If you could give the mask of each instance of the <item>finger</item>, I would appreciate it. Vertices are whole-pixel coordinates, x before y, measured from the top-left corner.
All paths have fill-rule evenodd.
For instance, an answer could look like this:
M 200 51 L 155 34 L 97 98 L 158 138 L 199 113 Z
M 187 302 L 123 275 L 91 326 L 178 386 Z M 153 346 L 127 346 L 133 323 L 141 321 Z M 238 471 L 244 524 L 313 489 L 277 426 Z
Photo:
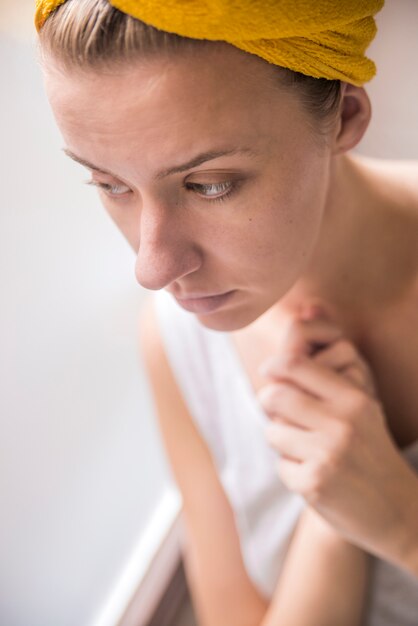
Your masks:
M 309 478 L 306 474 L 306 469 L 308 464 L 288 458 L 282 456 L 278 459 L 277 464 L 278 473 L 282 481 L 289 490 L 293 492 L 298 493 L 304 497 L 304 494 L 308 492 L 309 484 Z
M 311 457 L 314 452 L 314 437 L 310 432 L 288 424 L 279 421 L 275 421 L 267 425 L 265 429 L 265 435 L 267 443 L 282 456 L 301 462 Z
M 371 370 L 364 359 L 354 345 L 348 340 L 343 338 L 320 352 L 313 357 L 316 362 L 325 366 L 331 368 L 340 373 L 357 387 L 364 390 L 370 394 L 375 395 L 376 391 Z
M 360 389 L 364 391 L 371 396 L 376 397 L 377 393 L 373 378 L 367 370 L 363 370 L 361 365 L 357 365 L 349 366 L 341 371 L 341 374 L 355 386 Z
M 283 349 L 290 356 L 302 354 L 311 355 L 316 347 L 330 344 L 342 337 L 343 333 L 342 329 L 334 322 L 325 318 L 316 318 L 307 320 L 294 318 L 290 323 L 285 337 Z
M 314 359 L 300 357 L 283 363 L 280 368 L 276 368 L 274 375 L 277 381 L 290 382 L 296 385 L 306 392 L 319 399 L 330 400 L 338 398 L 340 394 L 345 394 L 348 390 L 352 389 L 352 385 L 344 379 L 344 377 L 325 366 L 316 362 Z
M 336 341 L 334 343 L 315 354 L 313 358 L 316 362 L 336 370 L 339 370 L 356 364 L 360 359 L 358 352 L 351 342 L 344 338 Z
M 281 382 L 274 382 L 263 387 L 258 393 L 258 399 L 262 408 L 268 417 L 272 419 L 279 419 L 305 430 L 313 430 L 320 429 L 327 419 L 324 413 L 323 407 L 319 404 L 317 399 L 291 383 Z
M 295 356 L 309 356 L 319 349 L 330 344 L 335 342 L 343 336 L 343 332 L 341 328 L 329 320 L 325 319 L 302 320 L 293 318 L 290 322 L 286 331 L 280 355 L 276 355 L 264 361 L 259 369 L 260 374 L 264 376 L 269 376 L 274 375 L 274 371 L 277 363 L 281 363 L 285 359 Z

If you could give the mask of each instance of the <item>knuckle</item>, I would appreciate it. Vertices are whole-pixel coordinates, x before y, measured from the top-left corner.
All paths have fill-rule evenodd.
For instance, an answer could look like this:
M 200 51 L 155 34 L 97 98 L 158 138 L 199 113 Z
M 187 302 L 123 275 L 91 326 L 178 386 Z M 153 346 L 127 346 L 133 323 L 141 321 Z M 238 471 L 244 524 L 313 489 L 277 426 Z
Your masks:
M 289 327 L 289 332 L 292 332 L 297 331 L 303 333 L 305 330 L 306 326 L 306 322 L 302 319 L 299 317 L 294 317 L 290 320 Z
M 272 390 L 271 385 L 267 386 L 264 386 L 258 393 L 258 399 L 260 403 L 264 408 L 268 408 L 270 406 L 272 397 Z
M 260 390 L 258 394 L 258 398 L 259 402 L 263 408 L 267 411 L 271 410 L 272 402 L 272 392 L 270 388 L 271 387 L 264 387 L 264 388 Z
M 322 467 L 318 465 L 311 468 L 309 477 L 306 481 L 301 490 L 301 493 L 309 503 L 313 504 L 319 502 L 323 495 L 325 487 L 324 474 Z
M 353 364 L 349 364 L 351 365 L 346 366 L 344 370 L 344 373 L 359 380 L 363 380 L 364 378 L 364 374 L 361 370 L 360 368 Z
M 264 387 L 259 391 L 258 395 L 258 399 L 261 405 L 267 413 L 275 413 L 278 409 L 283 400 L 286 395 L 286 388 L 278 383 L 274 383 Z
M 286 340 L 289 345 L 297 344 L 305 338 L 307 331 L 306 326 L 303 321 L 298 319 L 294 319 L 290 321 L 286 331 Z
M 346 368 L 343 373 L 346 379 L 353 384 L 363 391 L 369 393 L 370 387 L 371 389 L 370 382 L 367 376 L 359 369 L 353 366 L 349 366 L 351 367 Z
M 282 457 L 279 457 L 277 464 L 277 468 L 278 474 L 282 482 L 286 485 L 289 490 L 294 491 L 300 491 L 296 483 L 294 476 L 288 470 L 286 462 Z
M 280 440 L 280 434 L 279 429 L 278 429 L 276 424 L 272 424 L 274 425 L 269 425 L 269 428 L 265 430 L 267 431 L 265 433 L 267 442 L 274 447 L 278 447 Z
M 339 450 L 345 450 L 351 446 L 355 438 L 356 434 L 355 424 L 350 421 L 345 421 L 338 424 L 337 437 L 337 445 Z
M 347 395 L 346 400 L 347 407 L 349 411 L 347 417 L 350 419 L 355 420 L 369 408 L 370 400 L 369 396 L 364 393 L 361 389 L 357 389 L 353 388 Z
M 376 395 L 367 395 L 367 406 L 366 408 L 368 416 L 368 419 L 372 420 L 376 420 L 380 422 L 385 420 L 385 409 L 383 404 L 380 398 Z
M 357 357 L 358 356 L 357 351 L 353 344 L 346 338 L 343 338 L 338 341 L 338 347 L 341 354 L 350 359 L 353 357 Z
M 296 352 L 289 352 L 284 358 L 284 368 L 286 371 L 290 373 L 296 370 L 300 364 L 302 359 L 300 354 Z
M 348 421 L 336 423 L 335 428 L 333 446 L 331 453 L 331 462 L 333 467 L 341 466 L 346 455 L 353 447 L 355 443 L 357 435 L 357 430 L 352 422 Z
M 321 487 L 328 485 L 331 480 L 341 472 L 346 464 L 347 457 L 351 448 L 351 432 L 347 436 L 344 431 L 341 436 L 336 436 L 328 447 L 328 448 L 324 450 L 318 461 L 319 469 L 321 473 Z
M 340 463 L 340 450 L 339 446 L 334 445 L 326 449 L 321 450 L 318 455 L 318 465 L 320 469 L 322 476 L 338 467 Z

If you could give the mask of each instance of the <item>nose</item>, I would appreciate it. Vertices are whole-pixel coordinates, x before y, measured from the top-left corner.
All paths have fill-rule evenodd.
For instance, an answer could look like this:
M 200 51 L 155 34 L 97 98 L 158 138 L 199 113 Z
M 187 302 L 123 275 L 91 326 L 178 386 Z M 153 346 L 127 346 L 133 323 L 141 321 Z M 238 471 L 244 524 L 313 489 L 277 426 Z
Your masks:
M 139 244 L 137 257 L 135 265 L 135 275 L 139 284 L 145 288 L 152 290 L 160 290 L 175 281 L 197 270 L 201 266 L 202 258 L 197 243 L 190 239 L 187 224 L 175 210 L 147 209 L 143 207 L 140 218 L 139 233 Z

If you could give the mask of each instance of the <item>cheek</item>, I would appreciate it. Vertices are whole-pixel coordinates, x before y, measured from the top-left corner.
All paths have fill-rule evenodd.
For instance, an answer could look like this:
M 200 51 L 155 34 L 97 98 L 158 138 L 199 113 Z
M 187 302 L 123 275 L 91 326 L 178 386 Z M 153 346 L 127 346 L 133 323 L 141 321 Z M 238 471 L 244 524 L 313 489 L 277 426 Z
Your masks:
M 276 205 L 273 209 L 269 210 L 261 217 L 253 221 L 252 237 L 246 249 L 251 251 L 250 259 L 253 264 L 258 264 L 261 269 L 268 267 L 280 267 L 282 273 L 293 276 L 301 270 L 311 250 L 316 237 L 317 227 L 311 210 L 307 216 L 299 209 L 292 212 L 290 206 L 285 207 Z
M 280 268 L 280 280 L 287 284 L 296 279 L 303 270 L 316 244 L 320 230 L 325 203 L 327 184 L 326 167 L 315 167 L 308 176 L 295 176 L 280 184 L 276 184 L 269 194 L 264 191 L 261 201 L 261 193 L 254 195 L 252 204 L 247 204 L 242 220 L 227 232 L 219 232 L 215 240 L 220 245 L 223 237 L 224 260 L 232 265 L 241 265 L 249 276 L 258 276 L 260 280 L 271 280 L 271 274 L 268 270 L 273 267 Z M 263 189 L 269 188 L 265 183 Z
M 287 259 L 294 259 L 296 263 L 304 261 L 310 254 L 318 238 L 325 206 L 328 186 L 328 166 L 326 160 L 310 159 L 291 171 L 279 190 L 272 199 L 270 206 L 274 208 L 271 211 L 272 247 L 271 252 L 274 253 L 275 244 L 278 246 L 278 254 L 282 254 Z

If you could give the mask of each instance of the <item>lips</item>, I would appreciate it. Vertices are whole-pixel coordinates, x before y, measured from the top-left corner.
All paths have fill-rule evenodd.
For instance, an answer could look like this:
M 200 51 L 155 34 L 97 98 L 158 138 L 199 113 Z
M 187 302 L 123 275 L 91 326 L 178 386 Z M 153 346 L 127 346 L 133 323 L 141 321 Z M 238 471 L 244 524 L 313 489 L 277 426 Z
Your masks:
M 193 313 L 202 314 L 208 314 L 220 308 L 230 299 L 234 292 L 230 291 L 222 294 L 218 294 L 207 296 L 196 296 L 184 298 L 181 298 L 174 296 L 179 305 L 186 310 Z

